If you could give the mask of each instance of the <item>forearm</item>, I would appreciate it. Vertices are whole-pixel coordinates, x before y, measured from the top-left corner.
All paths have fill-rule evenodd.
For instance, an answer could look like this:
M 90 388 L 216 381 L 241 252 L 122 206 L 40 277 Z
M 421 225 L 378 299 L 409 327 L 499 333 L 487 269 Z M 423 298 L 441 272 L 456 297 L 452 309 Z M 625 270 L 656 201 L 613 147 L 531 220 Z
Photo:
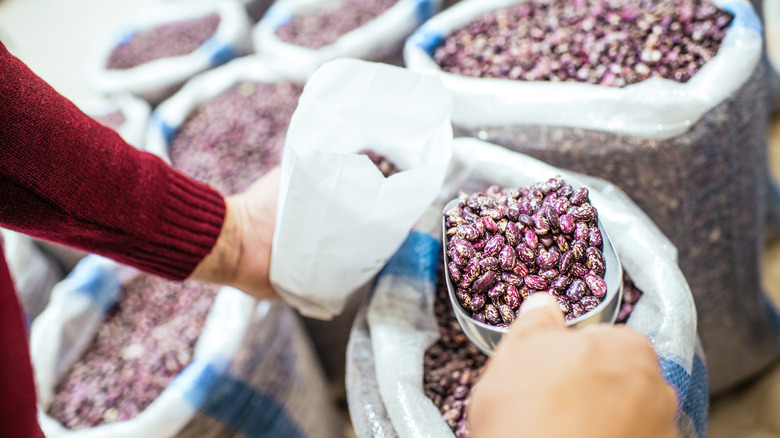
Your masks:
M 91 119 L 39 78 L 0 44 L 0 184 L 0 226 L 110 257 L 116 260 L 168 278 L 181 279 L 187 277 L 212 249 L 220 233 L 225 215 L 225 203 L 220 193 L 181 174 L 153 155 L 139 151 L 126 143 L 114 132 Z

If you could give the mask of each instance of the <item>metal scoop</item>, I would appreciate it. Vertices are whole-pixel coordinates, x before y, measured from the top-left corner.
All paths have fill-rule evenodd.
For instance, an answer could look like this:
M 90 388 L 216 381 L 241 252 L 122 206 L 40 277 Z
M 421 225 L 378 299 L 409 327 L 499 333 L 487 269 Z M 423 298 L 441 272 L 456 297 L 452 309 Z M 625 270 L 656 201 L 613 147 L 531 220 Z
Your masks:
M 582 327 L 593 324 L 602 323 L 613 324 L 617 316 L 623 293 L 622 266 L 612 245 L 609 237 L 601 221 L 597 219 L 597 225 L 601 232 L 602 236 L 603 253 L 606 267 L 605 276 L 605 281 L 607 285 L 607 293 L 602 302 L 594 309 L 578 317 L 566 321 L 566 325 L 572 327 Z M 466 312 L 458 301 L 456 294 L 456 289 L 450 278 L 449 271 L 446 267 L 449 262 L 449 256 L 446 249 L 446 217 L 443 216 L 442 225 L 444 242 L 442 246 L 444 255 L 446 283 L 450 300 L 456 317 L 465 334 L 484 353 L 490 355 L 508 329 L 487 324 L 474 320 Z M 444 208 L 445 212 L 457 206 L 460 200 L 456 198 L 447 203 Z

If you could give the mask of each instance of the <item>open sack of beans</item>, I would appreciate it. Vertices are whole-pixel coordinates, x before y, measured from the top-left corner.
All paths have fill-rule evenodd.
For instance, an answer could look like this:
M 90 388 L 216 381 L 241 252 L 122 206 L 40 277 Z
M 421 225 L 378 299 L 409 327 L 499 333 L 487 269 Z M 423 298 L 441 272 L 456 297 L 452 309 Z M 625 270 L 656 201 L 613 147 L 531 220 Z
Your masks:
M 401 65 L 403 61 L 402 51 L 404 42 L 424 21 L 440 10 L 442 0 L 277 0 L 251 32 L 255 50 L 259 54 L 272 56 L 285 63 L 292 65 L 308 77 L 324 62 L 338 58 L 356 58 Z
M 733 386 L 760 371 L 780 355 L 780 341 L 774 308 L 767 302 L 760 285 L 760 256 L 763 245 L 767 194 L 765 81 L 761 62 L 762 26 L 748 0 L 680 0 L 646 1 L 571 0 L 556 2 L 532 0 L 465 0 L 430 19 L 406 42 L 405 59 L 409 69 L 439 76 L 454 99 L 453 121 L 455 136 L 475 137 L 537 158 L 556 166 L 609 180 L 626 192 L 678 248 L 680 265 L 696 300 L 700 334 L 708 359 L 714 393 Z
M 371 281 L 405 239 L 411 228 L 439 193 L 451 155 L 450 100 L 438 79 L 388 65 L 343 58 L 323 65 L 307 83 L 291 122 L 282 157 L 280 191 L 269 278 L 279 294 L 305 315 L 327 320 L 341 312 L 350 296 Z
M 280 163 L 287 129 L 303 87 L 288 71 L 276 68 L 258 58 L 249 56 L 240 58 L 192 78 L 175 94 L 157 106 L 151 118 L 146 139 L 146 149 L 171 163 L 174 167 L 228 195 L 243 191 L 258 178 Z
M 40 408 L 39 420 L 47 437 L 281 437 L 342 437 L 343 427 L 328 393 L 322 371 L 297 315 L 280 302 L 257 301 L 237 290 L 194 282 L 174 282 L 151 276 L 96 256 L 88 256 L 54 289 L 49 306 L 32 324 L 31 348 Z
M 64 278 L 63 270 L 56 258 L 41 248 L 33 238 L 7 229 L 0 229 L 0 250 L 4 251 L 4 255 L 21 305 L 28 321 L 32 320 L 46 307 L 53 286 Z
M 517 191 L 522 187 L 539 187 L 542 194 L 552 192 L 552 182 L 558 182 L 557 199 L 583 197 L 563 191 L 576 185 L 589 188 L 589 208 L 597 208 L 597 216 L 609 234 L 627 275 L 624 281 L 624 301 L 619 318 L 651 340 L 664 375 L 679 395 L 678 430 L 683 437 L 705 437 L 709 394 L 703 355 L 697 347 L 695 309 L 690 290 L 677 264 L 675 248 L 645 214 L 618 188 L 602 180 L 569 172 L 491 144 L 472 139 L 455 139 L 452 163 L 441 194 L 376 280 L 366 317 L 357 319 L 350 341 L 347 378 L 348 398 L 352 421 L 358 436 L 388 436 L 469 437 L 466 406 L 470 391 L 487 359 L 465 336 L 454 317 L 441 270 L 443 205 L 460 193 L 498 193 L 496 188 Z M 477 306 L 471 296 L 471 307 L 491 324 L 511 322 L 519 302 L 511 303 L 507 286 L 503 296 L 489 298 Z M 575 279 L 566 292 L 535 291 L 518 285 L 520 302 L 529 293 L 554 293 L 568 315 L 580 304 L 587 311 L 597 291 L 571 293 Z M 527 191 L 531 206 L 542 199 Z M 502 269 L 502 280 L 511 281 L 511 272 Z M 569 274 L 577 276 L 572 266 Z
M 232 0 L 219 1 L 178 2 L 149 6 L 126 20 L 124 24 L 105 37 L 99 39 L 87 64 L 87 80 L 91 88 L 99 93 L 132 93 L 155 104 L 169 96 L 191 76 L 251 51 L 250 30 L 250 20 L 243 6 Z

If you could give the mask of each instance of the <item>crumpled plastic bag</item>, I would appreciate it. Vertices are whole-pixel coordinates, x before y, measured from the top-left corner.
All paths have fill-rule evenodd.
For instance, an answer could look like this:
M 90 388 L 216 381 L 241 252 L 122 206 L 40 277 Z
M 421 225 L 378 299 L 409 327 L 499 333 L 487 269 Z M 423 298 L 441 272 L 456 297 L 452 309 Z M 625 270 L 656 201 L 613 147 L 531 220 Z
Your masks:
M 379 63 L 342 59 L 325 64 L 306 85 L 289 127 L 282 159 L 279 199 L 273 245 L 270 275 L 271 282 L 277 292 L 304 315 L 328 320 L 341 312 L 352 293 L 371 280 L 401 244 L 412 227 L 436 196 L 442 184 L 451 153 L 450 99 L 437 79 Z M 367 148 L 385 156 L 402 171 L 385 178 L 368 157 L 357 153 Z
M 665 377 L 678 393 L 679 407 L 678 430 L 683 437 L 705 437 L 709 395 L 706 369 L 701 351 L 696 348 L 696 313 L 690 290 L 677 264 L 675 248 L 645 214 L 618 188 L 605 181 L 556 168 L 524 155 L 472 139 L 456 139 L 453 144 L 453 161 L 440 196 L 377 279 L 365 319 L 359 318 L 354 326 L 349 348 L 347 381 L 349 408 L 358 436 L 443 437 L 453 436 L 438 410 L 422 391 L 423 353 L 440 336 L 433 312 L 433 303 L 441 246 L 441 214 L 444 204 L 457 195 L 458 190 L 472 191 L 485 189 L 488 185 L 523 186 L 561 174 L 566 181 L 575 181 L 589 188 L 592 202 L 599 210 L 599 217 L 607 230 L 626 270 L 644 293 L 628 321 L 628 325 L 651 339 Z M 381 406 L 377 401 L 377 391 L 381 396 Z

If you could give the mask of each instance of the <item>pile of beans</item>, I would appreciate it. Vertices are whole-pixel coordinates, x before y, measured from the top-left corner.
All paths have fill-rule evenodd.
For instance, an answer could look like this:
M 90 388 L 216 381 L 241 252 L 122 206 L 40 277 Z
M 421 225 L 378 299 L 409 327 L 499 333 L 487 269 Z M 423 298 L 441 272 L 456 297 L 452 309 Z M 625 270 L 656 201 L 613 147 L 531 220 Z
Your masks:
M 293 16 L 289 22 L 277 28 L 275 33 L 280 40 L 295 45 L 316 49 L 332 44 L 343 35 L 364 25 L 389 9 L 399 0 L 347 0 L 334 7 L 332 6 L 319 9 Z
M 471 390 L 481 374 L 488 357 L 470 342 L 460 327 L 451 308 L 441 268 L 434 306 L 434 311 L 440 331 L 440 337 L 437 342 L 426 350 L 423 362 L 424 370 L 424 392 L 438 408 L 442 416 L 457 438 L 470 437 L 467 411 Z M 617 323 L 625 323 L 642 294 L 634 285 L 629 276 L 624 273 L 624 294 Z
M 171 145 L 169 153 L 173 165 L 189 175 L 211 185 L 226 195 L 244 191 L 252 182 L 280 163 L 288 125 L 302 92 L 302 86 L 290 82 L 268 83 L 242 82 L 201 105 L 191 113 L 182 125 Z
M 117 302 L 101 324 L 92 340 L 81 357 L 65 374 L 57 385 L 48 414 L 68 428 L 75 430 L 133 418 L 146 408 L 185 367 L 191 361 L 195 346 L 219 287 L 195 282 L 175 282 L 144 274 L 140 274 L 124 286 Z
M 434 53 L 434 59 L 444 71 L 468 76 L 533 81 L 568 81 L 622 87 L 656 76 L 684 83 L 697 73 L 704 64 L 715 56 L 733 16 L 704 0 L 529 0 L 487 13 L 449 35 Z
M 514 320 L 523 300 L 534 293 L 545 291 L 556 297 L 560 307 L 568 319 L 576 318 L 597 307 L 603 300 L 608 290 L 604 279 L 606 265 L 602 250 L 603 237 L 597 223 L 597 209 L 590 204 L 588 189 L 583 187 L 575 190 L 559 176 L 527 187 L 504 189 L 492 185 L 485 193 L 461 194 L 459 205 L 445 212 L 447 232 L 446 247 L 449 260 L 447 268 L 460 304 L 475 320 L 503 328 Z
M 191 53 L 199 47 L 215 33 L 221 20 L 218 14 L 213 13 L 195 19 L 173 22 L 138 32 L 128 41 L 117 46 L 111 53 L 107 62 L 107 68 L 116 70 L 127 69 L 158 59 L 186 55 Z

